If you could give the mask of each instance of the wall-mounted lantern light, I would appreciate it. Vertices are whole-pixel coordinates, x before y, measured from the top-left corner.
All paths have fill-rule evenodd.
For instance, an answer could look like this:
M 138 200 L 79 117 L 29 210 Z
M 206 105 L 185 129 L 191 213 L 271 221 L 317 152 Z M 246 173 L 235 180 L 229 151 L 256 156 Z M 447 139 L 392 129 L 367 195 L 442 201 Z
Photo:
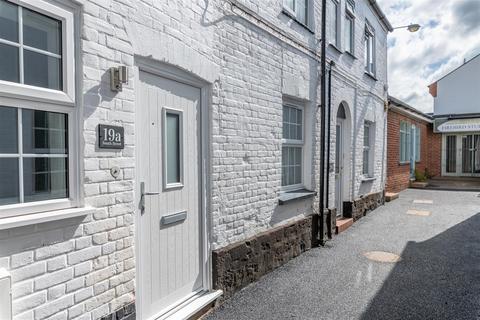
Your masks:
M 123 84 L 127 84 L 128 82 L 128 70 L 126 66 L 121 66 L 117 67 L 111 67 L 110 70 L 111 90 L 114 91 L 120 92 L 123 88 Z

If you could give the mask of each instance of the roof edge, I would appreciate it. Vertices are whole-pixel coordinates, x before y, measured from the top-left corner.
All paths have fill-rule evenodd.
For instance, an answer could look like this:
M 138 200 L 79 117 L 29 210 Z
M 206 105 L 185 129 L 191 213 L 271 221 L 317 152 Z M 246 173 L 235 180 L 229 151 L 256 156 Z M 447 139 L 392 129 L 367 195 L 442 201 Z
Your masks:
M 463 63 L 459 66 L 450 71 L 435 81 L 431 83 L 428 87 L 436 83 L 445 78 L 451 74 L 462 68 L 464 66 L 468 64 L 472 61 L 480 57 L 480 53 L 476 55 L 469 60 Z
M 372 6 L 375 12 L 380 19 L 380 20 L 385 26 L 389 32 L 391 32 L 395 29 L 393 27 L 384 13 L 378 4 L 376 0 L 369 0 L 370 5 Z
M 399 99 L 391 96 L 388 96 L 388 101 L 395 106 L 402 108 L 425 119 L 430 122 L 433 120 L 433 117 L 427 114 L 422 112 Z

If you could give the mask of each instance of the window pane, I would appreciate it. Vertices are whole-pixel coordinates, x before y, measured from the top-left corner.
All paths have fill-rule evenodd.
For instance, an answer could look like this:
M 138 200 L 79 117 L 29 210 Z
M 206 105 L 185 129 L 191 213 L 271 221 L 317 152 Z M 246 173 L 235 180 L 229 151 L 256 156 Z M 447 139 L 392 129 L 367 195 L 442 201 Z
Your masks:
M 24 83 L 30 85 L 53 89 L 56 90 L 62 90 L 62 78 L 61 59 L 34 52 L 28 50 L 24 50 Z
M 61 22 L 57 20 L 38 13 L 25 8 L 23 8 L 23 30 L 24 44 L 29 46 L 48 51 L 52 53 L 61 54 Z
M 68 197 L 68 158 L 24 158 L 23 162 L 24 170 L 24 198 L 25 202 L 39 201 L 44 200 L 66 198 Z
M 296 17 L 301 23 L 306 24 L 307 24 L 307 3 L 305 3 L 309 0 L 296 0 L 295 5 L 296 3 L 296 7 L 295 9 L 296 13 Z
M 165 139 L 166 143 L 166 179 L 167 183 L 177 183 L 181 182 L 180 172 L 181 168 L 180 149 L 180 115 L 173 113 L 166 113 L 166 135 Z
M 457 137 L 455 136 L 447 136 L 446 158 L 447 166 L 446 171 L 449 173 L 455 173 L 456 171 L 456 141 Z
M 349 16 L 347 14 L 345 22 L 345 50 L 351 53 L 352 52 L 351 48 L 352 38 L 351 40 L 351 35 L 352 21 L 351 21 Z
M 302 149 L 300 147 L 296 147 L 295 150 L 295 160 L 294 164 L 297 166 L 301 166 L 302 162 Z
M 332 0 L 331 2 L 330 15 L 330 28 L 331 32 L 330 37 L 330 43 L 337 45 L 337 35 L 338 29 L 337 31 L 338 25 L 337 19 L 338 5 L 336 1 L 337 0 Z
M 19 183 L 18 158 L 0 158 L 0 205 L 10 204 L 19 202 Z
M 23 154 L 68 154 L 68 132 L 67 115 L 65 114 L 35 110 L 22 109 Z
M 369 146 L 370 144 L 370 128 L 369 126 L 365 126 L 364 129 L 364 146 Z
M 369 174 L 369 150 L 367 149 L 366 148 L 363 152 L 363 174 Z
M 0 37 L 7 40 L 18 43 L 18 6 L 3 0 L 0 0 Z
M 18 153 L 17 122 L 17 109 L 8 107 L 0 107 L 0 153 Z
M 295 174 L 294 175 L 295 177 L 294 184 L 301 184 L 302 180 L 301 171 L 301 166 L 295 166 L 294 170 Z
M 285 7 L 286 7 L 293 11 L 295 10 L 294 3 L 295 0 L 284 0 L 284 3 Z
M 13 82 L 19 82 L 19 57 L 18 48 L 16 47 L 0 43 L 0 80 L 3 80 Z

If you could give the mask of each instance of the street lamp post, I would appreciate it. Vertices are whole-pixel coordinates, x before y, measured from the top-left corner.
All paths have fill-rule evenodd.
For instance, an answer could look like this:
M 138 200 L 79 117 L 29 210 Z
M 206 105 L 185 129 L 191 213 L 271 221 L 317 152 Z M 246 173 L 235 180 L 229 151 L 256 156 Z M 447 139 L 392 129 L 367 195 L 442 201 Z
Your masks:
M 406 28 L 408 31 L 413 33 L 418 31 L 421 27 L 419 24 L 408 24 L 410 25 L 401 26 L 393 28 L 394 30 L 397 29 Z

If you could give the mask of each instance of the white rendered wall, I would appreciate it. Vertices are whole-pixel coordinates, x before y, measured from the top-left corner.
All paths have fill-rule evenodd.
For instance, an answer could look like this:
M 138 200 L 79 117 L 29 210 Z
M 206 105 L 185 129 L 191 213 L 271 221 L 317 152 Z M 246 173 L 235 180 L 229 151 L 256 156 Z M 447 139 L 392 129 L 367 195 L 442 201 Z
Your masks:
M 480 103 L 477 96 L 480 89 L 480 56 L 478 56 L 462 66 L 444 78 L 438 81 L 437 88 L 437 96 L 434 100 L 434 115 L 467 114 L 480 113 Z

